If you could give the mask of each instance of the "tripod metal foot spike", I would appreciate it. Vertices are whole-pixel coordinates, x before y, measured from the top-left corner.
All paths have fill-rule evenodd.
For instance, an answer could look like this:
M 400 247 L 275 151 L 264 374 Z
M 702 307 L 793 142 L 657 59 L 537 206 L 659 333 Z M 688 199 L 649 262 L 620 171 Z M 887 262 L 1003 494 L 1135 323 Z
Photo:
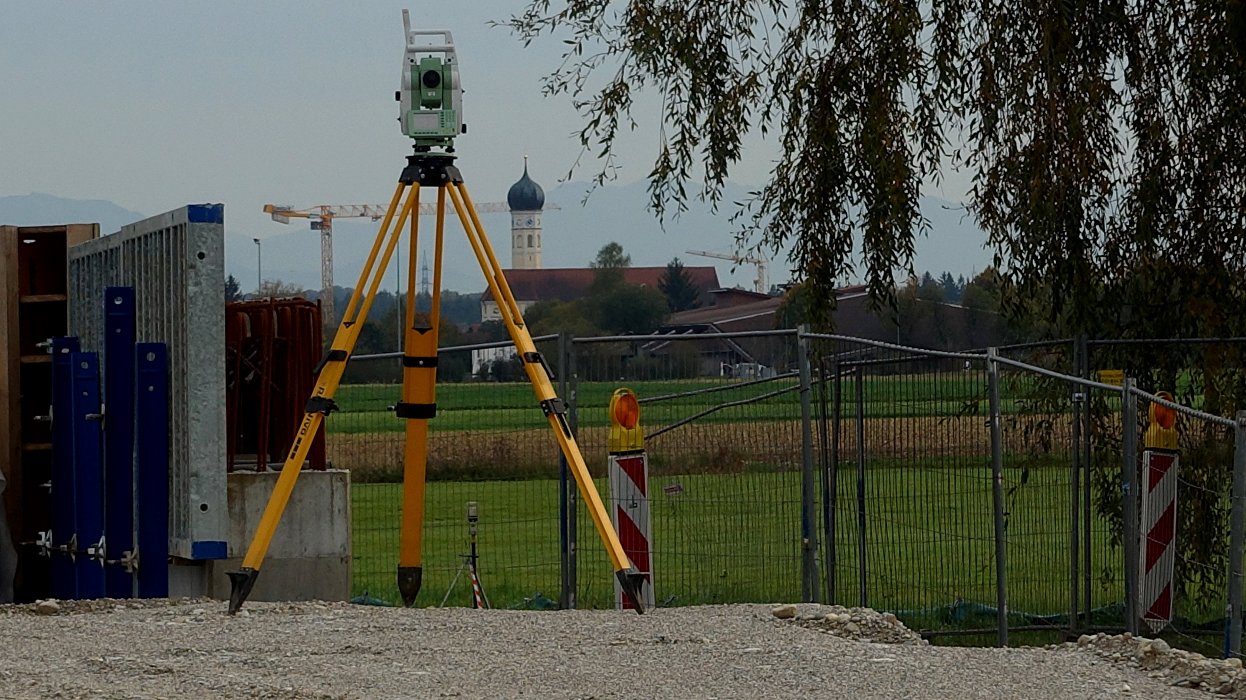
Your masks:
M 645 579 L 645 575 L 643 573 L 630 569 L 617 571 L 616 576 L 620 583 L 622 591 L 639 615 L 645 612 L 641 592 L 641 587 Z
M 397 582 L 399 591 L 405 606 L 409 607 L 413 605 L 422 585 L 422 567 L 404 567 L 400 566 L 397 570 Z
M 231 615 L 235 614 L 240 608 L 249 595 L 259 574 L 257 569 L 242 567 L 239 571 L 226 572 L 231 584 L 230 602 L 228 612 Z

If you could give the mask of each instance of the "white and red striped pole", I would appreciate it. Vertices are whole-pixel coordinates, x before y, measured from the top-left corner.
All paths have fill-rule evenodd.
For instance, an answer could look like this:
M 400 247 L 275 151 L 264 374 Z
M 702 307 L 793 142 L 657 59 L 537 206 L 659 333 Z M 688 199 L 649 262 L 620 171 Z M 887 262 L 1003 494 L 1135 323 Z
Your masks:
M 639 421 L 639 405 L 635 395 L 629 388 L 614 391 L 609 407 L 610 431 L 608 443 L 608 472 L 611 519 L 624 550 L 636 570 L 644 576 L 640 587 L 639 598 L 646 609 L 654 607 L 651 528 L 648 492 L 648 462 Z M 615 584 L 616 609 L 631 609 L 633 606 L 616 579 Z
M 1149 425 L 1144 437 L 1144 449 L 1142 454 L 1140 534 L 1141 544 L 1139 615 L 1153 633 L 1157 633 L 1171 622 L 1173 615 L 1173 579 L 1177 514 L 1177 489 L 1179 470 L 1178 434 L 1175 428 L 1176 413 L 1172 408 L 1153 402 L 1149 409 Z M 1156 395 L 1167 401 L 1174 400 L 1169 392 L 1160 392 Z

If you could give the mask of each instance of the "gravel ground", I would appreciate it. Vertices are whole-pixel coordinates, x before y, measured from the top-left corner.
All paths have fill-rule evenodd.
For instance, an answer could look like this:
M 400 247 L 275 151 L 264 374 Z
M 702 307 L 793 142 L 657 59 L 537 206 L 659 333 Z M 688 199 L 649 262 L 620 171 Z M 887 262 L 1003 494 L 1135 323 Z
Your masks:
M 392 609 L 332 603 L 249 604 L 237 617 L 228 617 L 222 601 L 101 601 L 22 606 L 0 606 L 0 698 L 628 698 L 1055 698 L 1213 698 L 1208 692 L 1176 685 L 1167 670 L 1130 656 L 1140 640 L 1096 637 L 1053 648 L 997 649 L 930 647 L 892 619 L 870 611 L 814 606 L 738 605 L 661 609 L 642 615 L 609 611 L 550 612 L 453 609 Z M 1148 646 L 1137 658 L 1154 659 L 1156 652 Z

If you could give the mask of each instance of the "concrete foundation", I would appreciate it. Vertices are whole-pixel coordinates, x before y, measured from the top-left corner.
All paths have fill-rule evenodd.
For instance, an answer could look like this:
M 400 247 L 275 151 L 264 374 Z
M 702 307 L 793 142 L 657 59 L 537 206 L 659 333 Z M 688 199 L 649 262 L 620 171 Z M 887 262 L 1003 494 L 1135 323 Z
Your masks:
M 344 470 L 305 471 L 300 475 L 272 542 L 249 600 L 263 601 L 312 600 L 348 600 L 351 589 L 351 520 L 349 472 Z M 224 572 L 238 569 L 254 534 L 280 472 L 270 471 L 261 473 L 237 472 L 228 475 L 228 559 L 210 562 L 210 596 L 227 600 L 231 586 Z

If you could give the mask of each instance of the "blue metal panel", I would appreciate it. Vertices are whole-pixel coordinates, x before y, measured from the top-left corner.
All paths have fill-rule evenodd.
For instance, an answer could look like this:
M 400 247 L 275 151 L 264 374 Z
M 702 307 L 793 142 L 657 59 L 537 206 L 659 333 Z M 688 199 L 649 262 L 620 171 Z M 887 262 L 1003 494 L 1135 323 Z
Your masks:
M 134 289 L 127 287 L 110 287 L 105 289 L 104 302 L 105 337 L 104 342 L 104 403 L 105 407 L 104 438 L 105 533 L 109 560 L 116 561 L 133 548 L 134 514 L 134 382 L 135 304 Z M 133 596 L 135 583 L 130 573 L 120 564 L 106 566 L 105 579 L 107 596 L 111 598 L 127 598 Z
M 135 456 L 137 472 L 137 530 L 136 539 L 139 555 L 138 596 L 142 598 L 159 598 L 168 596 L 169 520 L 169 437 L 168 360 L 166 346 L 162 343 L 138 343 L 135 348 L 136 384 L 136 403 Z
M 68 546 L 76 530 L 75 519 L 75 485 L 73 463 L 73 433 L 71 420 L 73 399 L 71 354 L 79 351 L 79 340 L 73 337 L 52 338 L 52 404 L 51 537 L 53 546 Z M 70 553 L 53 551 L 51 555 L 51 596 L 60 599 L 77 599 L 76 573 Z
M 224 215 L 223 212 L 223 204 L 194 204 L 186 206 L 187 218 L 188 222 L 196 223 L 223 224 Z
M 227 558 L 227 543 L 223 541 L 197 541 L 192 543 L 192 560 L 218 560 Z
M 103 561 L 93 554 L 104 538 L 102 434 L 100 415 L 100 387 L 98 354 L 93 352 L 70 353 L 73 398 L 71 418 L 73 431 L 73 446 L 77 545 L 80 553 L 76 563 L 78 594 L 79 599 L 101 598 L 105 594 Z

